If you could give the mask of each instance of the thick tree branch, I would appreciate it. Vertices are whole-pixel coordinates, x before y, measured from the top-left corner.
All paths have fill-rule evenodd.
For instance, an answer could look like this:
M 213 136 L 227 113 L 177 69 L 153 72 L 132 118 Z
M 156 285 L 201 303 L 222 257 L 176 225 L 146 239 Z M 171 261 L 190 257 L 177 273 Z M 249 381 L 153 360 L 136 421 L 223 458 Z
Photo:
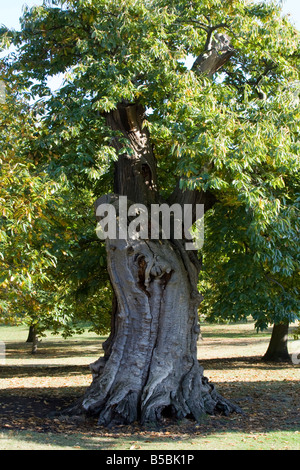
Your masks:
M 212 208 L 216 201 L 216 197 L 212 193 L 208 191 L 204 192 L 205 191 L 182 189 L 180 187 L 180 183 L 178 182 L 175 189 L 168 199 L 168 204 L 172 205 L 172 204 L 176 203 L 181 205 L 182 208 L 186 204 L 192 204 L 192 218 L 193 224 L 196 220 L 196 204 L 204 204 L 204 212 L 205 212 Z
M 114 190 L 116 194 L 128 196 L 130 200 L 148 205 L 156 202 L 157 196 L 157 187 L 156 162 L 150 141 L 149 131 L 143 125 L 145 114 L 144 107 L 138 104 L 132 104 L 120 103 L 117 108 L 106 115 L 106 120 L 111 129 L 121 132 L 129 144 L 128 149 L 119 138 L 113 138 L 112 145 L 120 155 L 115 165 Z
M 216 34 L 213 36 L 214 31 L 222 27 L 227 27 L 223 23 L 209 28 L 204 51 L 197 57 L 191 69 L 200 74 L 212 75 L 224 65 L 230 58 L 234 54 L 234 50 L 230 43 L 230 38 L 225 34 Z M 193 204 L 193 223 L 196 219 L 196 204 L 204 204 L 204 212 L 210 209 L 216 201 L 216 197 L 211 193 L 209 191 L 187 190 L 180 189 L 179 181 L 174 191 L 169 198 L 168 202 L 171 204 L 178 203 L 183 207 L 184 204 Z
M 203 73 L 211 76 L 217 71 L 228 61 L 235 51 L 231 45 L 229 36 L 226 34 L 213 34 L 215 30 L 227 25 L 221 24 L 216 26 L 209 28 L 206 42 L 204 50 L 196 59 L 191 69 L 201 74 Z

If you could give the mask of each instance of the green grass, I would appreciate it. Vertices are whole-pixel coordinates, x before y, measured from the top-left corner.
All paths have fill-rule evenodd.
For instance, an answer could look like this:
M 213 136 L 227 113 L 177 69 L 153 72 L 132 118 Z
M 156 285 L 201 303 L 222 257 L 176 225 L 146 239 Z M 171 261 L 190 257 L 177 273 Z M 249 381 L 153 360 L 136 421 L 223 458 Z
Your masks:
M 4 341 L 23 342 L 27 340 L 28 334 L 28 327 L 22 326 L 0 325 L 0 340 Z M 73 342 L 78 340 L 93 339 L 99 337 L 94 333 L 85 329 L 83 334 L 76 334 L 69 338 L 65 339 L 59 334 L 54 334 L 50 331 L 46 330 L 45 333 L 45 337 L 41 338 L 42 342 L 45 342 L 45 345 L 50 342 L 61 341 L 69 340 Z
M 137 435 L 130 437 L 116 437 L 94 436 L 89 437 L 84 434 L 77 433 L 65 436 L 60 434 L 31 432 L 25 431 L 14 432 L 8 431 L 2 431 L 0 434 L 0 449 L 5 450 L 123 450 L 207 450 L 300 450 L 300 431 L 271 431 L 267 433 L 255 432 L 250 433 L 232 432 L 217 433 L 213 435 L 204 436 L 160 437 L 155 439 L 140 437 Z
M 45 331 L 44 336 L 40 338 L 38 346 L 38 353 L 34 355 L 31 354 L 32 344 L 26 342 L 28 335 L 28 328 L 21 326 L 6 326 L 0 325 L 0 341 L 4 341 L 6 346 L 6 365 L 18 366 L 37 365 L 41 364 L 51 366 L 62 365 L 78 365 L 92 362 L 100 356 L 101 352 L 101 344 L 106 338 L 89 331 L 86 329 L 83 334 L 76 334 L 71 337 L 65 338 L 59 334 L 54 335 L 51 331 Z

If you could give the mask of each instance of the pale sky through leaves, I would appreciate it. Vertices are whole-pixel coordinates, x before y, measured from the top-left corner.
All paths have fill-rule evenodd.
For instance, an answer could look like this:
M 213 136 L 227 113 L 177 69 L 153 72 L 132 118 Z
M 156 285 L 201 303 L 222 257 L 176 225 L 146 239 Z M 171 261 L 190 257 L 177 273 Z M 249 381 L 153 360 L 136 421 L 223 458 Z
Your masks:
M 4 25 L 10 28 L 18 29 L 20 25 L 19 23 L 19 19 L 22 15 L 23 7 L 25 4 L 30 7 L 36 5 L 42 5 L 43 0 L 13 0 L 9 1 L 5 0 L 0 0 L 0 9 L 1 13 L 0 24 Z M 291 22 L 300 30 L 300 0 L 281 0 L 283 7 L 284 13 L 292 15 L 290 17 Z M 62 81 L 62 77 L 58 76 L 51 79 L 51 83 L 49 83 L 50 87 L 55 89 L 59 87 Z
M 0 6 L 1 16 L 0 23 L 10 28 L 19 28 L 19 18 L 22 14 L 22 10 L 24 3 L 30 7 L 34 5 L 40 5 L 43 3 L 42 0 L 13 0 L 9 1 L 5 0 L 0 0 Z M 300 29 L 300 0 L 281 0 L 283 5 L 283 9 L 285 13 L 289 13 L 291 16 L 291 21 Z

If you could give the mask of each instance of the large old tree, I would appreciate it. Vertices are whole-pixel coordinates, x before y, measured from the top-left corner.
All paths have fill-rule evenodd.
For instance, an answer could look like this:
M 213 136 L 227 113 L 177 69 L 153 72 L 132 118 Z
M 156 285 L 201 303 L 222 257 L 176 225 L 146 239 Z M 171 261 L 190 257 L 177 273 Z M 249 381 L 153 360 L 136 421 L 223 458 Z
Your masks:
M 45 167 L 52 172 L 54 163 L 77 187 L 85 178 L 99 181 L 95 186 L 96 207 L 104 201 L 118 206 L 118 196 L 127 196 L 129 204 L 138 203 L 150 208 L 151 204 L 203 204 L 205 214 L 209 214 L 210 248 L 214 235 L 217 240 L 225 227 L 222 238 L 229 253 L 216 249 L 217 262 L 211 253 L 212 266 L 226 264 L 242 253 L 244 269 L 256 263 L 262 269 L 257 279 L 267 279 L 275 304 L 280 293 L 281 313 L 276 313 L 274 321 L 290 321 L 296 310 L 295 258 L 296 208 L 294 202 L 297 191 L 298 109 L 299 52 L 297 31 L 281 15 L 278 7 L 241 0 L 222 1 L 122 0 L 49 1 L 23 14 L 21 33 L 4 32 L 19 48 L 11 66 L 23 74 L 25 86 L 31 78 L 30 93 L 44 97 L 50 94 L 46 81 L 48 76 L 65 73 L 65 83 L 56 94 L 48 98 L 41 134 Z M 73 408 L 73 412 L 97 415 L 101 424 L 116 422 L 155 422 L 167 413 L 180 418 L 191 415 L 198 421 L 204 413 L 229 412 L 239 409 L 219 394 L 204 376 L 202 367 L 197 360 L 198 310 L 202 298 L 198 291 L 198 279 L 202 264 L 198 252 L 185 250 L 185 240 L 178 240 L 171 231 L 169 239 L 107 239 L 106 244 L 108 269 L 113 291 L 113 302 L 110 335 L 104 346 L 104 356 L 92 365 L 93 381 L 83 397 Z M 247 300 L 255 304 L 256 292 L 252 277 Z M 276 225 L 281 213 L 289 218 L 287 224 Z M 111 182 L 110 195 L 105 190 L 109 177 Z

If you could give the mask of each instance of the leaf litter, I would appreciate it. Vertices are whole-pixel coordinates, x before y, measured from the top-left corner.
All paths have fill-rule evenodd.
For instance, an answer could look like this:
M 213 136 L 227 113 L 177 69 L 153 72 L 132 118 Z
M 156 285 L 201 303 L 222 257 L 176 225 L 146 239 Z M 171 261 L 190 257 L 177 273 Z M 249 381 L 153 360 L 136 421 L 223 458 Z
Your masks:
M 194 436 L 200 435 L 204 437 L 216 432 L 237 431 L 249 433 L 247 438 L 254 440 L 259 439 L 260 434 L 273 430 L 293 430 L 297 432 L 300 428 L 300 367 L 290 364 L 264 364 L 259 357 L 245 357 L 241 358 L 218 359 L 205 359 L 201 361 L 206 375 L 220 393 L 236 403 L 242 408 L 244 415 L 234 414 L 227 417 L 220 415 L 205 417 L 201 423 L 196 423 L 191 419 L 186 418 L 180 421 L 165 417 L 160 425 L 142 426 L 138 423 L 116 426 L 110 429 L 98 426 L 95 419 L 85 419 L 78 421 L 63 417 L 59 413 L 79 398 L 92 380 L 87 366 L 45 367 L 16 367 L 4 366 L 0 367 L 0 429 L 73 434 L 79 432 L 90 436 L 125 437 L 137 436 L 145 442 L 151 442 L 163 437 L 182 442 Z M 139 449 L 139 444 L 133 441 L 132 448 Z

